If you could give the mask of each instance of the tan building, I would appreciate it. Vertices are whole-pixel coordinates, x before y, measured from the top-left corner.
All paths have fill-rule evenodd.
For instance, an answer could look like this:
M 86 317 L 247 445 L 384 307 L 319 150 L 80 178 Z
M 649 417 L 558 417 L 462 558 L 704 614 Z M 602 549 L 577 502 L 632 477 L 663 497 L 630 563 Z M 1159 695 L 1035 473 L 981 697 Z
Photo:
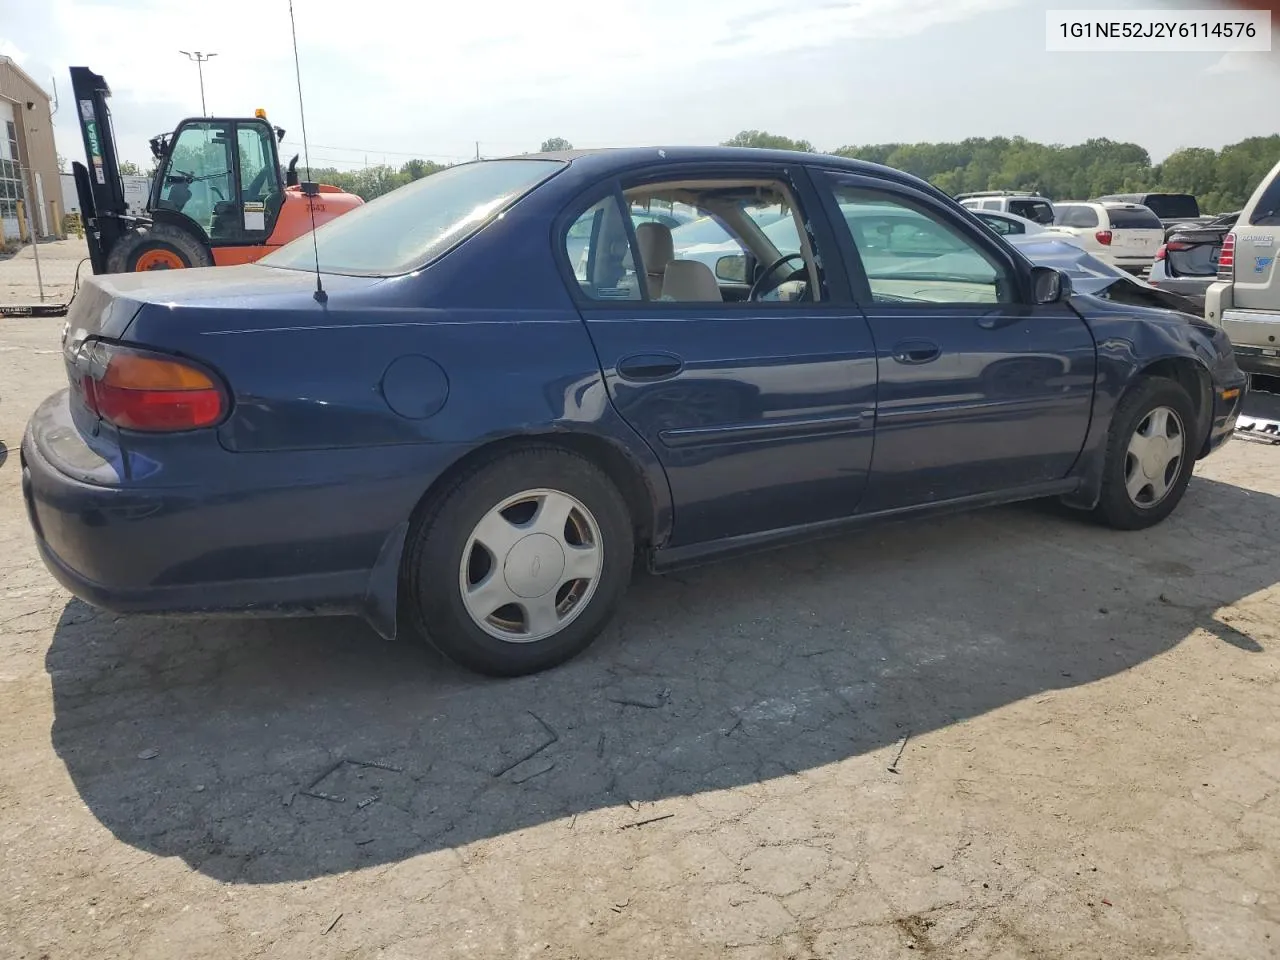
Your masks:
M 7 241 L 27 236 L 29 222 L 34 221 L 36 234 L 42 237 L 63 236 L 62 222 L 63 208 L 51 111 L 51 96 L 10 58 L 0 55 L 0 226 Z M 18 215 L 20 204 L 26 221 L 20 225 Z

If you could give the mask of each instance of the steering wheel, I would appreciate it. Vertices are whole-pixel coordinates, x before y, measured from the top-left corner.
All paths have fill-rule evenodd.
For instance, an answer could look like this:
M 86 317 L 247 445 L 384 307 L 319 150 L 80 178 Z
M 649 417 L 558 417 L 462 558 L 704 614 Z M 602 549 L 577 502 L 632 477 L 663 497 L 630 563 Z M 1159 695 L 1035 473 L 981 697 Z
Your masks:
M 786 280 L 780 280 L 770 286 L 766 286 L 766 282 L 771 276 L 776 271 L 787 262 L 793 260 L 800 260 L 803 264 L 804 258 L 801 253 L 796 252 L 783 255 L 770 264 L 759 276 L 752 285 L 748 297 L 748 301 L 757 301 L 762 294 L 781 285 Z M 791 276 L 801 271 L 797 270 L 792 272 Z

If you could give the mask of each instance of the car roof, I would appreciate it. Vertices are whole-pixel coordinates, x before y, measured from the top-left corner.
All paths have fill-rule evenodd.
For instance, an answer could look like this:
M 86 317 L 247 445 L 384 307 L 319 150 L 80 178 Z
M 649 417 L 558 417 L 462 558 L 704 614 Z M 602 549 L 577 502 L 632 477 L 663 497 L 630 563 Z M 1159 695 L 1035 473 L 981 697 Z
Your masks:
M 567 161 L 576 166 L 590 167 L 592 173 L 604 174 L 658 161 L 674 164 L 709 162 L 730 162 L 803 163 L 867 174 L 917 186 L 926 181 L 891 167 L 860 160 L 826 154 L 746 147 L 688 146 L 666 146 L 599 148 L 515 155 L 496 159 L 550 159 Z M 940 193 L 931 185 L 927 185 L 931 193 Z

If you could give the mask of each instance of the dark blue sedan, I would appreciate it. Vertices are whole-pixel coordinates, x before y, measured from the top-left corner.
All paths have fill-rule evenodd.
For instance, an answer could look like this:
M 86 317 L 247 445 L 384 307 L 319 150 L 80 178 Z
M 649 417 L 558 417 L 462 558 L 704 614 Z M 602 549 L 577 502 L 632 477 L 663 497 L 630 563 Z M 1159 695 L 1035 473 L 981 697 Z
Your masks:
M 69 385 L 34 413 L 21 448 L 24 493 L 43 559 L 64 586 L 89 603 L 124 612 L 360 613 L 384 636 L 410 626 L 463 665 L 507 676 L 550 667 L 586 648 L 618 605 L 637 559 L 656 570 L 846 530 L 880 519 L 1054 496 L 1118 528 L 1139 529 L 1163 520 L 1181 500 L 1195 462 L 1230 437 L 1246 385 L 1225 335 L 1193 317 L 1138 302 L 1073 291 L 1069 276 L 1028 259 L 934 187 L 892 169 L 825 156 L 717 148 L 669 148 L 547 155 L 461 164 L 396 191 L 245 267 L 94 276 L 75 300 L 63 339 Z M 676 242 L 668 225 L 635 211 L 679 206 L 716 225 L 708 242 Z

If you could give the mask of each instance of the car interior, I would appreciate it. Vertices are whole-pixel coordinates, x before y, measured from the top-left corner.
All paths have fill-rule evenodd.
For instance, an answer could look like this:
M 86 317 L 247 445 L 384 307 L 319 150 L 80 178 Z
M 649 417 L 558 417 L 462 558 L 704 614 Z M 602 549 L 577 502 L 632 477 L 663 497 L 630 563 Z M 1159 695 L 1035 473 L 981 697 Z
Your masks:
M 639 261 L 638 269 L 615 204 L 604 202 L 589 210 L 569 230 L 567 243 L 580 285 L 592 299 L 648 299 L 653 301 L 697 303 L 811 301 L 820 298 L 822 276 L 789 189 L 776 181 L 718 179 L 645 184 L 624 191 Z M 785 218 L 791 218 L 798 243 L 781 250 L 763 229 Z M 670 218 L 653 214 L 677 209 L 692 211 L 694 219 L 669 227 Z

